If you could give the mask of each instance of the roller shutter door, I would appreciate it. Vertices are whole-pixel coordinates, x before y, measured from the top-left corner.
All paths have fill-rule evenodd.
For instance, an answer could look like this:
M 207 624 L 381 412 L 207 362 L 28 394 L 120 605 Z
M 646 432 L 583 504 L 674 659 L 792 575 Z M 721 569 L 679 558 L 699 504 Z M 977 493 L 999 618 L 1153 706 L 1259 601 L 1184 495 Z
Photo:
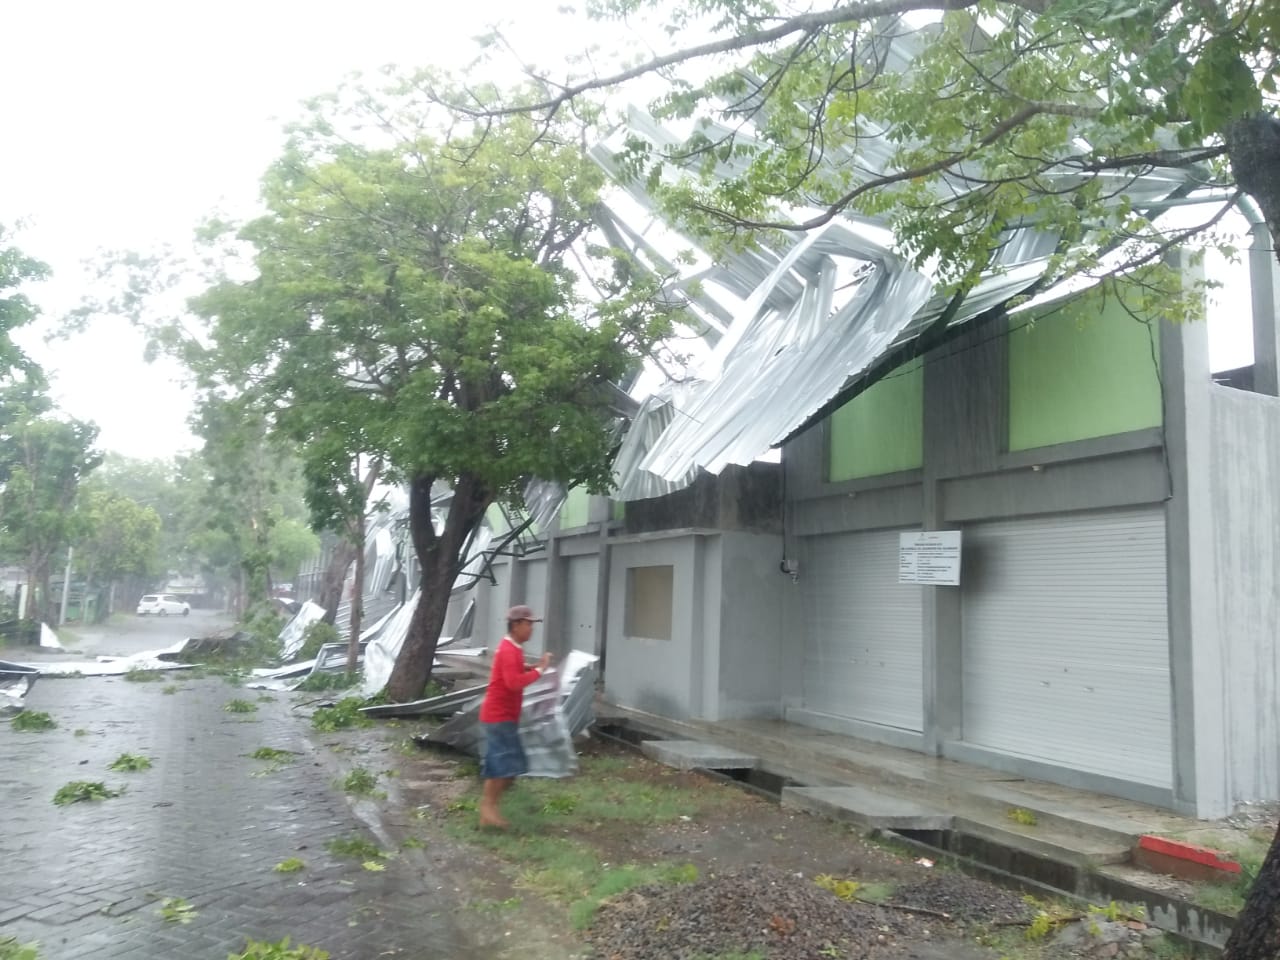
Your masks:
M 569 557 L 567 564 L 566 630 L 570 648 L 593 654 L 597 653 L 596 618 L 599 562 L 596 556 Z
M 1171 785 L 1171 711 L 1166 594 L 1166 549 L 1163 511 L 1156 508 L 1019 520 L 966 527 L 962 579 L 964 647 L 964 741 L 983 747 L 1128 781 L 1166 787 Z
M 805 604 L 804 707 L 810 711 L 914 731 L 922 729 L 922 587 L 898 584 L 899 531 L 894 530 L 809 537 L 801 568 Z

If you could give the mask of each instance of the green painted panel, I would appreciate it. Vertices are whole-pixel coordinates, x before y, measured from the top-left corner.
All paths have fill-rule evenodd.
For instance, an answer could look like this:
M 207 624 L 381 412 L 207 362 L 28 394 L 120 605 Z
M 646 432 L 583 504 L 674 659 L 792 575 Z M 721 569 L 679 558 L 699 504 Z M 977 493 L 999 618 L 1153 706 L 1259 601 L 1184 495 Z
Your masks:
M 919 468 L 923 462 L 923 365 L 917 360 L 900 368 L 834 412 L 830 420 L 830 449 L 828 481 L 835 482 L 892 473 Z
M 568 491 L 567 498 L 560 511 L 560 529 L 568 530 L 586 526 L 588 522 L 589 512 L 589 495 L 584 487 L 575 487 Z
M 1098 294 L 1087 294 L 1068 305 L 1040 316 L 1032 325 L 1013 330 L 1009 337 L 1009 449 L 1016 451 L 1160 426 L 1162 419 L 1161 391 L 1155 363 L 1152 357 L 1154 336 L 1158 358 L 1158 332 L 1133 319 L 1111 296 L 1105 300 Z M 1013 324 L 1025 323 L 1025 318 L 1014 318 Z

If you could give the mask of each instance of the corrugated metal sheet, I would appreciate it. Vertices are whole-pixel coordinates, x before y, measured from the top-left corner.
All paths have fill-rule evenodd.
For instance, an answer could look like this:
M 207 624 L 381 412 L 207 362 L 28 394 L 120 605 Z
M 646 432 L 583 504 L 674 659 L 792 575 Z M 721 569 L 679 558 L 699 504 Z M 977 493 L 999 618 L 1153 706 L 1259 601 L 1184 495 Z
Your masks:
M 922 587 L 897 583 L 899 530 L 827 535 L 806 539 L 802 559 L 805 611 L 803 695 L 806 710 L 914 731 L 923 730 Z
M 962 578 L 964 649 L 964 741 L 978 746 L 1129 781 L 1166 787 L 1172 782 L 1170 682 L 1168 648 L 1164 511 L 1150 508 L 989 523 L 965 528 Z
M 848 214 L 815 230 L 786 236 L 770 235 L 747 248 L 712 256 L 662 222 L 644 177 L 629 177 L 618 161 L 625 137 L 648 141 L 656 156 L 678 155 L 681 139 L 644 111 L 632 109 L 624 129 L 590 152 L 617 184 L 604 201 L 602 228 L 616 243 L 635 252 L 637 267 L 669 279 L 675 250 L 687 247 L 696 253 L 698 288 L 686 276 L 667 280 L 672 295 L 687 294 L 704 325 L 702 340 L 682 372 L 683 396 L 663 395 L 636 419 L 617 463 L 619 497 L 629 500 L 659 496 L 688 485 L 701 469 L 717 474 L 730 464 L 747 464 L 804 429 L 836 397 L 854 388 L 889 351 L 910 343 L 944 312 L 951 298 L 928 267 L 911 268 L 897 255 L 898 245 L 888 224 Z M 1042 276 L 1057 243 L 1056 235 L 1026 225 L 1009 231 L 992 267 L 966 298 L 949 324 L 963 324 L 1026 290 Z M 877 135 L 869 124 L 856 145 L 830 151 L 821 162 L 843 170 L 859 169 L 869 178 L 890 169 L 898 144 L 887 130 Z M 1134 180 L 1126 173 L 1109 175 L 1137 207 L 1160 204 L 1187 185 L 1187 170 L 1156 170 Z M 935 185 L 943 201 L 974 189 L 973 182 L 957 175 Z M 907 69 L 917 47 L 908 33 L 890 45 L 899 69 Z M 749 128 L 731 131 L 712 122 L 699 128 L 712 139 L 732 133 L 737 144 L 751 144 Z M 727 178 L 743 173 L 743 158 L 732 154 L 717 164 L 715 174 Z M 1066 189 L 1080 174 L 1066 169 L 1045 174 Z M 671 161 L 663 176 L 680 177 L 678 162 Z M 794 210 L 801 220 L 815 211 Z

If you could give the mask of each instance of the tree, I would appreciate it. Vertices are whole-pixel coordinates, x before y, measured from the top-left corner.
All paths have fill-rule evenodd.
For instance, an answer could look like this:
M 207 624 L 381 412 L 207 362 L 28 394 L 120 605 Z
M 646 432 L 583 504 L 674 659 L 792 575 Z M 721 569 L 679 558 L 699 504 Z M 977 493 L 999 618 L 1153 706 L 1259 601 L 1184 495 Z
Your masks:
M 116 583 L 127 578 L 147 579 L 164 570 L 159 563 L 161 520 L 157 510 L 99 486 L 84 492 L 78 509 L 84 521 L 84 528 L 77 542 L 78 567 L 84 572 L 86 594 L 113 591 Z M 104 619 L 108 612 L 106 603 L 98 603 L 97 620 Z
M 39 371 L 12 340 L 12 332 L 38 317 L 39 310 L 20 289 L 24 284 L 48 278 L 50 272 L 47 265 L 26 255 L 12 242 L 12 234 L 0 223 L 0 377 L 8 378 L 16 372 L 22 372 L 39 379 Z
M 204 525 L 205 515 L 202 505 L 207 478 L 199 456 L 183 456 L 174 460 L 139 460 L 107 452 L 102 466 L 94 473 L 93 482 L 104 491 L 129 500 L 156 513 L 160 522 L 156 548 L 156 560 L 150 572 L 157 575 L 168 572 L 195 573 L 203 564 L 193 550 L 193 536 Z
M 302 430 L 304 464 L 303 469 L 307 484 L 306 496 L 313 524 L 321 530 L 329 530 L 339 535 L 322 582 L 321 605 L 325 607 L 325 620 L 331 624 L 335 619 L 347 570 L 354 561 L 355 567 L 349 627 L 347 670 L 351 674 L 356 670 L 363 616 L 363 598 L 365 591 L 365 556 L 367 545 L 366 530 L 370 516 L 369 499 L 382 473 L 382 462 L 374 458 L 362 471 L 362 457 L 358 454 L 353 462 L 346 459 L 348 450 L 361 448 L 360 441 L 344 443 L 327 428 L 321 428 L 309 437 Z
M 34 618 L 57 622 L 49 586 L 51 560 L 75 538 L 82 526 L 85 518 L 73 510 L 81 481 L 97 466 L 101 459 L 94 447 L 98 430 L 94 424 L 42 416 L 29 419 L 14 431 L 15 457 L 0 497 L 0 520 L 7 545 L 23 559 L 28 587 L 36 601 L 29 608 Z
M 389 479 L 409 487 L 411 536 L 421 572 L 421 597 L 387 690 L 393 700 L 413 699 L 424 688 L 464 546 L 489 506 L 500 498 L 515 499 L 530 475 L 603 489 L 611 482 L 608 383 L 622 376 L 667 324 L 653 281 L 643 280 L 621 253 L 589 242 L 602 174 L 583 156 L 581 128 L 565 120 L 539 126 L 522 116 L 479 125 L 424 113 L 421 85 L 409 79 L 381 92 L 354 90 L 317 102 L 263 182 L 267 214 L 239 229 L 238 237 L 252 248 L 253 279 L 217 283 L 191 305 L 209 324 L 211 355 L 225 381 L 251 381 L 276 413 L 304 410 L 308 422 L 354 425 L 336 434 L 360 445 L 341 451 L 347 463 L 359 453 L 381 461 Z M 438 480 L 453 487 L 452 503 L 441 525 L 433 524 L 430 493 Z
M 208 476 L 203 488 L 204 525 L 192 544 L 208 563 L 210 572 L 229 581 L 237 614 L 244 614 L 251 605 L 270 601 L 273 570 L 293 578 L 301 561 L 319 550 L 318 538 L 305 526 L 300 469 L 296 460 L 272 437 L 268 420 L 252 394 L 227 400 L 206 392 L 197 411 L 196 433 L 204 439 L 200 460 Z
M 1097 269 L 1099 252 L 1128 243 L 1135 262 L 1156 263 L 1169 248 L 1211 230 L 1232 202 L 1250 197 L 1275 236 L 1280 236 L 1280 121 L 1275 117 L 1280 38 L 1280 7 L 1252 1 L 1126 3 L 1114 0 L 838 0 L 804 9 L 755 0 L 714 0 L 670 9 L 652 0 L 599 0 L 590 8 L 599 17 L 631 17 L 655 7 L 666 15 L 669 36 L 709 31 L 706 42 L 673 49 L 617 73 L 547 80 L 538 102 L 496 105 L 482 94 L 435 96 L 479 117 L 530 111 L 543 118 L 571 108 L 582 96 L 660 72 L 671 88 L 654 106 L 660 116 L 695 120 L 689 139 L 666 151 L 633 137 L 624 152 L 632 174 L 649 177 L 672 215 L 696 231 L 809 230 L 847 211 L 881 217 L 892 223 L 904 252 L 919 264 L 936 257 L 946 283 L 962 287 L 988 266 L 1010 227 L 1034 223 L 1061 236 L 1053 276 Z M 1216 190 L 1220 198 L 1193 226 L 1171 227 L 1145 216 L 1136 177 L 1156 169 L 1191 172 L 1197 190 Z M 694 172 L 694 179 L 663 180 L 661 171 L 676 164 Z

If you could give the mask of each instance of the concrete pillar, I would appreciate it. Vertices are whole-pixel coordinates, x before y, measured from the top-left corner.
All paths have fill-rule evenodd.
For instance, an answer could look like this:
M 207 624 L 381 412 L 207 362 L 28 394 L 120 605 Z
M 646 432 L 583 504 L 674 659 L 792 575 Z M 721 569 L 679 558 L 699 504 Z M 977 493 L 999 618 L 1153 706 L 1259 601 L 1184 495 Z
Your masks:
M 1226 786 L 1224 668 L 1216 614 L 1217 589 L 1210 482 L 1210 370 L 1206 323 L 1164 323 L 1160 326 L 1162 379 L 1164 384 L 1166 449 L 1172 491 L 1166 503 L 1168 617 L 1171 684 L 1173 804 L 1180 812 L 1201 817 L 1219 817 L 1229 813 Z
M 553 654 L 557 660 L 562 659 L 569 651 L 567 608 L 568 592 L 568 559 L 561 555 L 558 524 L 549 536 L 546 551 L 546 591 L 544 596 L 530 599 L 537 609 L 542 609 L 545 620 L 543 626 L 545 641 L 545 649 Z
M 1249 254 L 1249 266 L 1251 290 L 1254 346 L 1254 391 L 1271 396 L 1280 396 L 1280 292 L 1280 268 L 1273 247 L 1273 239 L 1265 223 L 1252 226 L 1252 242 Z
M 610 612 L 610 573 L 612 550 L 609 541 L 609 523 L 602 523 L 599 533 L 597 575 L 595 628 L 594 648 L 600 657 L 597 667 L 598 675 L 603 682 L 608 635 L 608 624 Z

